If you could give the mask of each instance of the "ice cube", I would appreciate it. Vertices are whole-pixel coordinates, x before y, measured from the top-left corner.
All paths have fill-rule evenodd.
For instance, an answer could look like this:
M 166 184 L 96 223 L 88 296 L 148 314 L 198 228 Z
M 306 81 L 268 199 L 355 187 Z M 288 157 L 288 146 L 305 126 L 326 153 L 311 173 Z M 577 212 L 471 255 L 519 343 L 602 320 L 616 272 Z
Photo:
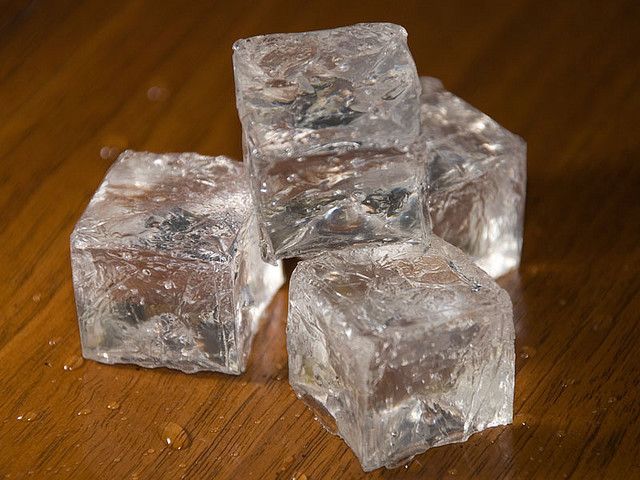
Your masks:
M 261 314 L 283 282 L 281 267 L 266 264 L 261 259 L 256 225 L 243 165 L 224 157 L 208 157 L 195 154 L 158 154 L 126 151 L 115 162 L 76 226 L 71 238 L 71 253 L 74 284 L 83 354 L 87 358 L 106 363 L 132 363 L 148 367 L 168 367 L 190 372 L 206 370 L 237 374 L 244 370 L 253 336 Z
M 412 239 L 423 240 L 429 228 L 423 217 L 421 194 L 424 186 L 424 172 L 417 157 L 425 148 L 420 140 L 419 100 L 420 85 L 415 66 L 407 46 L 405 29 L 386 23 L 370 23 L 314 32 L 264 35 L 235 42 L 233 56 L 238 111 L 243 128 L 244 156 L 249 165 L 254 196 L 258 208 L 264 257 L 269 260 L 310 254 L 330 248 L 346 246 L 356 243 L 387 242 Z
M 444 89 L 439 80 L 428 77 L 421 77 L 422 88 L 421 107 L 422 126 L 427 145 L 429 209 L 434 233 L 460 248 L 472 257 L 477 264 L 492 276 L 497 277 L 518 266 L 521 256 L 526 185 L 526 143 L 520 137 L 509 132 L 488 116 Z
M 329 252 L 299 263 L 291 276 L 287 333 L 290 383 L 297 394 L 307 400 L 330 429 L 335 429 L 354 451 L 366 472 L 382 466 L 394 467 L 431 447 L 465 440 L 473 433 L 512 421 L 514 378 L 514 331 L 511 302 L 507 293 L 461 251 L 435 236 L 428 251 L 408 243 L 357 247 Z

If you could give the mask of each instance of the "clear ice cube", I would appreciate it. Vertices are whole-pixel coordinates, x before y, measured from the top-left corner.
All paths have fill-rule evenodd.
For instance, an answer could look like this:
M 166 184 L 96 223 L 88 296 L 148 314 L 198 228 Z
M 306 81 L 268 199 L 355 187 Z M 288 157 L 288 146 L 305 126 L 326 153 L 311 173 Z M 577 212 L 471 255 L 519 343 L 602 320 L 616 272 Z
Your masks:
M 312 406 L 329 429 L 335 430 L 354 451 L 366 472 L 382 466 L 395 467 L 431 447 L 466 440 L 471 434 L 493 426 L 512 422 L 514 378 L 514 331 L 511 302 L 507 293 L 461 251 L 435 236 L 429 250 L 406 244 L 363 246 L 334 251 L 300 262 L 291 276 L 287 333 L 290 382 L 294 390 Z
M 206 370 L 237 374 L 244 370 L 253 336 L 257 328 L 260 315 L 283 282 L 281 267 L 263 263 L 259 250 L 257 228 L 243 165 L 224 157 L 208 157 L 195 154 L 158 154 L 126 151 L 116 160 L 76 226 L 71 238 L 72 268 L 83 354 L 87 358 L 106 363 L 132 363 L 147 367 L 169 367 L 188 372 Z
M 420 85 L 415 66 L 407 46 L 405 30 L 400 26 L 384 23 L 371 23 L 314 32 L 264 35 L 235 42 L 233 57 L 238 111 L 243 128 L 244 156 L 249 165 L 254 196 L 258 209 L 264 258 L 269 259 L 302 256 L 330 248 L 346 246 L 354 243 L 387 242 L 410 239 L 423 240 L 429 228 L 423 217 L 422 202 L 424 171 L 418 167 L 425 142 L 420 141 L 419 101 Z
M 497 277 L 518 266 L 520 262 L 526 189 L 526 144 L 523 139 L 500 126 L 496 121 L 444 89 L 440 81 L 429 77 L 421 77 L 422 88 L 421 105 L 421 122 L 427 145 L 427 157 L 429 210 L 434 233 L 465 251 L 478 265 L 492 276 Z

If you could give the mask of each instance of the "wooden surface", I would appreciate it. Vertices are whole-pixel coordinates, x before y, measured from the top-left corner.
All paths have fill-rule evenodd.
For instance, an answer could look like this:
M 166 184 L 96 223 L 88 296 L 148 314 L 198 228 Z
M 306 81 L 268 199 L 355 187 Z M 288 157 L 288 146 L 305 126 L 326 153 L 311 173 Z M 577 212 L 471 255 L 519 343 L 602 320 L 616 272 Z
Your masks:
M 224 479 L 477 478 L 640 478 L 640 295 L 640 55 L 640 5 L 636 0 L 599 2 L 509 1 L 480 7 L 462 2 L 305 2 L 270 0 L 250 2 L 11 0 L 0 3 L 0 477 L 99 479 L 220 478 Z M 467 443 L 437 448 L 416 457 L 407 468 L 363 474 L 353 454 L 339 438 L 326 434 L 288 387 L 284 333 L 287 290 L 280 291 L 257 338 L 248 373 L 237 378 L 216 374 L 185 375 L 174 371 L 104 366 L 88 361 L 81 364 L 68 253 L 68 235 L 109 165 L 121 148 L 241 155 L 239 125 L 235 111 L 230 46 L 236 38 L 260 33 L 314 29 L 368 20 L 388 20 L 406 25 L 419 72 L 442 78 L 446 86 L 525 138 L 529 146 L 529 180 L 523 266 L 500 281 L 513 298 L 517 336 L 517 373 L 514 424 L 475 435 Z M 174 450 L 164 445 L 161 432 L 170 421 L 182 426 L 190 438 L 182 450 Z

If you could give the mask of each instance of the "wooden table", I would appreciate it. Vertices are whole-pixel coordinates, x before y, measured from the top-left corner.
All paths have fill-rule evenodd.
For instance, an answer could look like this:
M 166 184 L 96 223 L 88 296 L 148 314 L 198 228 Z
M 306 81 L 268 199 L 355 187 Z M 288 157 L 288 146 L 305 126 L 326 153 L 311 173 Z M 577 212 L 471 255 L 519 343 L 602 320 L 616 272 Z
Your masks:
M 0 478 L 148 479 L 171 478 L 217 478 L 230 479 L 473 478 L 640 478 L 640 295 L 640 4 L 636 1 L 581 2 L 509 1 L 481 7 L 461 2 L 395 2 L 266 0 L 251 2 L 8 0 L 0 8 Z M 377 19 L 406 25 L 419 72 L 442 78 L 446 86 L 529 141 L 529 184 L 523 263 L 519 271 L 499 280 L 513 298 L 517 336 L 515 423 L 478 434 L 465 443 L 433 449 L 415 458 L 408 468 L 364 474 L 351 451 L 340 439 L 325 432 L 288 386 L 284 332 L 287 304 L 286 288 L 279 293 L 256 340 L 249 371 L 238 378 L 216 374 L 187 375 L 165 369 L 151 370 L 81 361 L 69 262 L 68 238 L 74 224 L 117 153 L 126 147 L 154 151 L 192 151 L 241 157 L 240 135 L 234 100 L 230 45 L 237 38 L 267 32 L 305 30 Z M 190 439 L 179 451 L 165 446 L 160 432 L 169 421 L 182 426 Z

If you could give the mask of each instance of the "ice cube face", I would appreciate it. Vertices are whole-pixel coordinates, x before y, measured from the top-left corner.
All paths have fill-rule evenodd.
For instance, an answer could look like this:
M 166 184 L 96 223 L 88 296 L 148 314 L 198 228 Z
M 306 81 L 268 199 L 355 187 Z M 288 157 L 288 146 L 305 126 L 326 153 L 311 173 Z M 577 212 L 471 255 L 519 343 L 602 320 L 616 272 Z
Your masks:
M 429 210 L 434 233 L 465 251 L 478 265 L 492 276 L 497 277 L 518 266 L 521 256 L 526 186 L 526 144 L 523 139 L 506 130 L 491 118 L 444 89 L 440 81 L 429 77 L 421 77 L 422 88 L 421 107 L 422 128 L 427 144 L 427 155 Z
M 195 154 L 157 154 L 127 151 L 117 159 L 76 226 L 71 238 L 72 268 L 83 354 L 87 358 L 106 363 L 132 363 L 147 367 L 169 367 L 188 372 L 206 370 L 237 374 L 244 370 L 252 341 L 261 314 L 283 282 L 281 267 L 264 264 L 260 255 L 256 222 L 243 165 L 224 157 L 208 157 Z
M 387 242 L 411 239 L 422 240 L 428 230 L 421 207 L 425 172 L 418 168 L 424 145 L 420 140 L 419 102 L 420 85 L 415 66 L 407 46 L 405 29 L 394 24 L 374 23 L 313 32 L 259 36 L 235 42 L 233 56 L 238 111 L 243 128 L 244 156 L 249 165 L 254 197 L 258 208 L 264 257 L 270 261 L 279 258 L 303 256 L 327 249 L 356 243 Z
M 291 276 L 287 333 L 290 383 L 298 395 L 304 398 L 327 424 L 334 422 L 338 433 L 354 451 L 366 472 L 382 466 L 394 467 L 431 447 L 465 440 L 473 433 L 512 421 L 514 379 L 514 332 L 511 303 L 508 294 L 458 249 L 434 236 L 429 250 L 406 244 L 362 246 L 330 252 L 299 263 Z

